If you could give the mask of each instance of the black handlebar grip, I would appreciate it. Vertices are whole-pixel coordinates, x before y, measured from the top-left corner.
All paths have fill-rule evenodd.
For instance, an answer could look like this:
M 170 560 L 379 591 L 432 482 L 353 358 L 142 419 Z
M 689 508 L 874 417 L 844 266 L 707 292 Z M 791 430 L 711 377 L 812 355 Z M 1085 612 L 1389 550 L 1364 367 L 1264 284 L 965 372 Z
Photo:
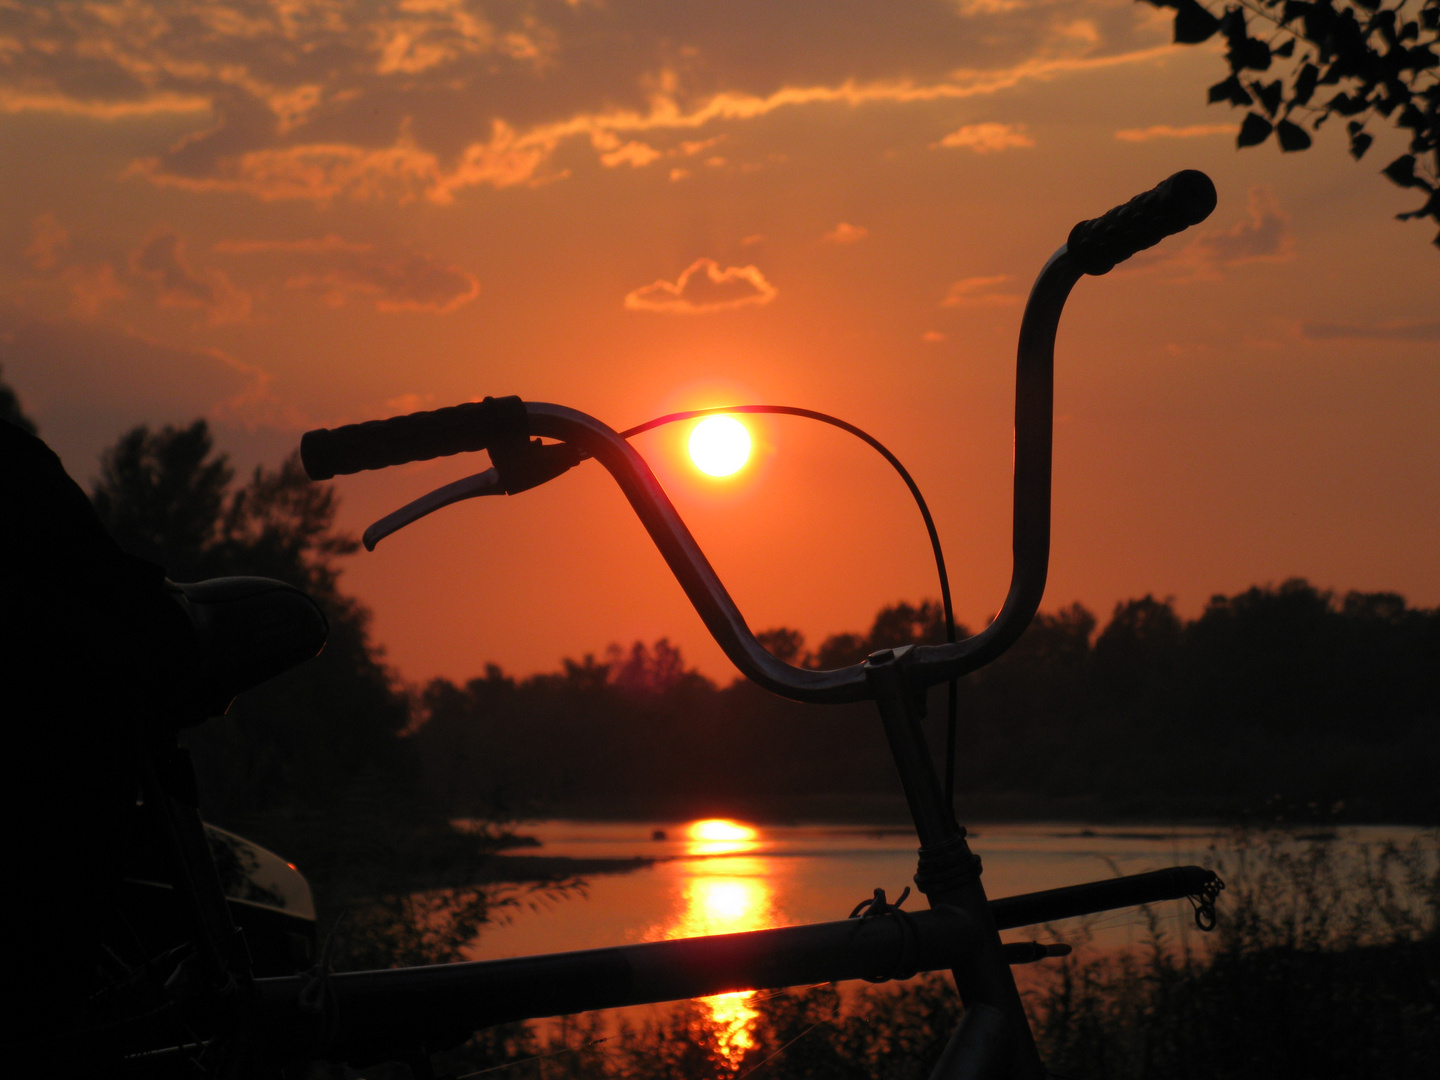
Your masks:
M 528 418 L 522 399 L 510 396 L 427 411 L 329 429 L 315 429 L 304 434 L 301 441 L 301 461 L 311 480 L 327 480 L 334 476 L 485 449 L 498 441 L 528 438 Z
M 1100 218 L 1080 222 L 1071 230 L 1067 245 L 1070 256 L 1077 261 L 1084 272 L 1093 275 L 1105 274 L 1120 262 L 1174 234 L 1202 221 L 1210 215 L 1217 203 L 1216 190 L 1208 175 L 1196 170 L 1184 170 L 1174 174 L 1152 189 L 1111 210 Z

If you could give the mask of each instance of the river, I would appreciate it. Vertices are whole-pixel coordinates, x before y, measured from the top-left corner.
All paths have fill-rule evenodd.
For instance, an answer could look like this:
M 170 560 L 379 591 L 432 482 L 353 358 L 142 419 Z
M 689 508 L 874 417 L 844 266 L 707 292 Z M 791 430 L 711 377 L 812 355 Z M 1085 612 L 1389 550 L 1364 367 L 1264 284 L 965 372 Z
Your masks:
M 489 926 L 467 950 L 468 959 L 491 959 L 842 919 L 879 886 L 893 903 L 915 873 L 916 845 L 912 831 L 891 827 L 749 825 L 741 822 L 715 821 L 661 824 L 552 821 L 524 823 L 516 831 L 540 841 L 533 854 L 583 859 L 654 858 L 652 864 L 629 872 L 589 876 L 584 892 L 516 908 L 505 923 Z M 1028 823 L 983 825 L 971 831 L 971 847 L 983 859 L 986 892 L 995 898 L 1179 865 L 1203 865 L 1224 872 L 1233 834 L 1210 827 L 1160 825 L 1115 827 Z M 1110 951 L 1146 941 L 1153 921 L 1175 945 L 1195 934 L 1191 904 L 1181 899 L 1155 906 L 1151 913 L 1121 911 L 1005 934 L 1007 940 L 1065 941 L 1088 951 Z M 1394 826 L 1350 826 L 1334 831 L 1335 839 L 1347 849 L 1407 842 L 1421 830 Z M 708 999 L 714 1020 L 733 1026 L 739 1049 L 752 1012 L 744 994 Z M 925 907 L 923 898 L 911 895 L 906 908 Z M 1313 837 L 1302 831 L 1293 835 L 1296 846 Z

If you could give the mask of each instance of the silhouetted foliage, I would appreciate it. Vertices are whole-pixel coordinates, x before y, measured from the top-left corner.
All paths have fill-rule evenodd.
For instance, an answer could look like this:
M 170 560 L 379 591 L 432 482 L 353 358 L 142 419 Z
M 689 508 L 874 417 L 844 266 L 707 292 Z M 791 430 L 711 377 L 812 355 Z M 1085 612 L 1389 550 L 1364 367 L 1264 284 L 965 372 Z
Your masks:
M 275 470 L 257 466 L 245 485 L 237 486 L 227 456 L 215 451 L 208 425 L 200 419 L 187 427 L 135 428 L 105 452 L 91 500 L 114 537 L 127 551 L 163 565 L 173 579 L 186 581 L 233 574 L 252 574 L 280 579 L 304 589 L 322 605 L 331 623 L 330 638 L 322 655 L 242 696 L 225 718 L 211 721 L 188 736 L 201 776 L 205 811 L 220 823 L 287 807 L 323 805 L 352 785 L 383 783 L 402 791 L 413 791 L 414 773 L 408 747 L 397 737 L 410 720 L 408 702 L 369 636 L 367 609 L 339 590 L 337 558 L 357 550 L 356 540 L 334 530 L 336 502 L 332 488 L 310 483 L 293 456 Z
M 36 434 L 38 429 L 33 420 L 25 413 L 15 392 L 3 378 L 3 369 L 0 369 L 0 419 L 13 424 L 31 434 Z
M 1195 0 L 1146 0 L 1154 6 L 1174 9 L 1174 41 L 1196 45 L 1220 33 L 1225 38 L 1230 76 L 1209 88 L 1209 101 L 1248 109 L 1236 142 L 1241 148 L 1265 142 L 1273 132 L 1282 152 L 1307 150 L 1313 141 L 1302 123 L 1316 131 L 1333 116 L 1345 117 L 1352 157 L 1360 161 L 1374 141 L 1366 126 L 1377 116 L 1410 134 L 1408 151 L 1381 170 L 1394 183 L 1426 193 L 1425 204 L 1398 217 L 1402 220 L 1428 217 L 1440 223 L 1440 79 L 1435 78 L 1440 62 L 1440 0 L 1263 0 L 1225 6 L 1220 14 Z M 1274 78 L 1282 63 L 1288 70 Z
M 1440 617 L 1389 593 L 1335 595 L 1296 580 L 1212 599 L 1197 619 L 1182 621 L 1169 601 L 1148 596 L 1117 605 L 1104 629 L 1080 604 L 1038 616 L 1009 654 L 961 683 L 961 811 L 1002 816 L 1272 814 L 1277 806 L 1344 806 L 1349 817 L 1436 820 L 1429 772 L 1440 751 Z M 565 663 L 563 673 L 516 680 L 495 667 L 463 686 L 437 679 L 425 689 L 417 741 L 432 790 L 459 814 L 498 807 L 517 814 L 684 816 L 720 814 L 865 818 L 881 811 L 900 812 L 899 790 L 873 706 L 818 707 L 786 702 L 742 680 L 721 689 L 685 668 L 677 650 L 663 642 Z M 895 605 L 879 613 L 869 634 L 835 634 L 810 651 L 794 629 L 769 630 L 760 637 L 779 657 L 812 668 L 855 662 L 880 647 L 944 640 L 939 604 Z
M 227 714 L 183 734 L 196 763 L 202 810 L 210 821 L 238 829 L 300 865 L 314 887 L 323 935 L 341 919 L 331 959 L 340 968 L 452 961 L 486 921 L 535 887 L 505 888 L 475 883 L 475 875 L 497 842 L 494 833 L 464 834 L 452 830 L 421 788 L 413 745 L 402 736 L 411 718 L 410 700 L 369 635 L 369 612 L 339 588 L 339 558 L 358 550 L 357 541 L 335 528 L 336 498 L 331 487 L 310 482 L 293 455 L 275 469 L 257 467 L 242 485 L 202 419 L 186 427 L 135 428 L 105 452 L 92 503 L 123 548 L 165 566 L 170 577 L 184 581 L 241 573 L 277 578 L 302 588 L 324 607 L 332 629 L 321 655 L 241 696 Z
M 1291 833 L 1243 833 L 1217 868 L 1227 882 L 1216 939 L 1201 950 L 1177 947 L 1152 920 L 1150 945 L 1141 953 L 1068 957 L 1058 965 L 1037 1003 L 1039 1041 L 1055 1074 L 1083 1077 L 1267 1078 L 1285 1076 L 1324 1078 L 1419 1075 L 1431 1070 L 1440 1048 L 1440 885 L 1434 836 L 1402 848 L 1385 845 L 1351 854 L 1328 838 L 1300 844 Z

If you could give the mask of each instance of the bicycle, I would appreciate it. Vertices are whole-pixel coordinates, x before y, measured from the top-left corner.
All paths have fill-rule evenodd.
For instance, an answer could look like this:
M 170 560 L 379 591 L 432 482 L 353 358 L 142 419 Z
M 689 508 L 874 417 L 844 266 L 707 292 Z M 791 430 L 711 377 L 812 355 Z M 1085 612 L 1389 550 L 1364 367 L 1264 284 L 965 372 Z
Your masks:
M 211 985 L 222 972 L 229 990 L 195 995 L 180 1008 L 201 1038 L 242 1047 L 231 1059 L 272 1065 L 314 1057 L 359 1063 L 397 1057 L 428 1076 L 429 1053 L 461 1042 L 478 1029 L 502 1023 L 720 994 L 950 970 L 965 1011 L 932 1076 L 939 1078 L 1046 1076 L 1009 966 L 1063 954 L 1066 946 L 1002 942 L 999 931 L 1165 900 L 1191 898 L 1201 928 L 1212 927 L 1222 882 L 1204 867 L 1177 867 L 991 901 L 982 886 L 981 866 L 951 808 L 919 728 L 928 689 L 990 664 L 1018 639 L 1038 609 L 1045 585 L 1049 551 L 1054 341 L 1064 302 L 1082 275 L 1102 275 L 1131 255 L 1207 218 L 1216 203 L 1215 187 L 1204 174 L 1185 170 L 1100 218 L 1078 224 L 1038 274 L 1022 318 L 1017 359 L 1012 580 L 1001 612 L 985 630 L 962 641 L 879 650 L 857 665 L 826 671 L 794 667 L 775 658 L 759 643 L 642 457 L 621 434 L 592 417 L 559 405 L 500 398 L 305 434 L 301 444 L 303 465 L 314 480 L 484 449 L 492 468 L 424 496 L 370 527 L 365 546 L 453 502 L 484 495 L 519 494 L 593 458 L 613 476 L 711 634 L 743 675 L 776 694 L 817 704 L 875 701 L 920 843 L 915 881 L 931 910 L 904 913 L 877 893 L 865 918 L 495 961 L 331 974 L 323 961 L 304 974 L 258 975 L 248 966 L 217 896 L 214 874 L 193 872 L 211 857 L 201 844 L 175 848 L 176 884 L 195 910 L 190 937 Z M 167 1048 L 133 1049 L 141 1026 L 131 1025 L 126 1061 L 134 1063 Z

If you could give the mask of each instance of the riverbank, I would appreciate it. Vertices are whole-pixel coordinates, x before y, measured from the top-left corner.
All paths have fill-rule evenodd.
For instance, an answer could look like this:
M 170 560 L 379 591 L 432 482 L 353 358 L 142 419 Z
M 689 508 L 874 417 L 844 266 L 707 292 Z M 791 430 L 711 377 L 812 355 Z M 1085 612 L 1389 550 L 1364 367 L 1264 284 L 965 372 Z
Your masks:
M 1437 826 L 1434 816 L 1365 812 L 1365 808 L 1340 801 L 1301 803 L 1284 799 L 1262 799 L 1225 806 L 1183 799 L 1159 800 L 1153 798 L 1109 799 L 1096 796 L 1056 797 L 1017 793 L 962 793 L 956 797 L 956 817 L 965 826 L 1053 823 L 1107 827 L 1163 823 L 1180 827 L 1290 827 L 1387 826 L 1425 828 Z M 871 826 L 889 828 L 911 827 L 910 813 L 903 795 L 883 793 L 824 793 L 745 799 L 718 799 L 694 805 L 659 801 L 647 806 L 617 806 L 584 802 L 547 804 L 528 813 L 527 818 L 610 823 L 671 823 L 707 818 L 727 818 L 764 826 Z

